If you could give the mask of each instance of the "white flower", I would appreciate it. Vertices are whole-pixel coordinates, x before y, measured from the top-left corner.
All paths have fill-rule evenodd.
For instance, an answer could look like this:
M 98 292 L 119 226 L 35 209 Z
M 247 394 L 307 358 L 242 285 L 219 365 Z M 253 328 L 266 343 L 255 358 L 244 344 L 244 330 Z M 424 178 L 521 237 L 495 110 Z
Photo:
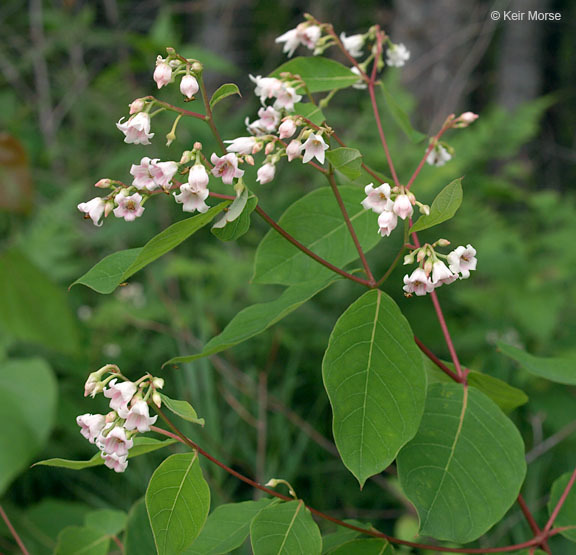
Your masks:
M 352 57 L 357 58 L 361 57 L 365 39 L 364 35 L 360 34 L 353 35 L 346 37 L 345 33 L 341 33 L 340 38 L 345 48 Z
M 301 23 L 295 28 L 288 31 L 275 39 L 275 43 L 284 43 L 283 52 L 287 53 L 288 57 L 291 57 L 298 46 L 302 44 L 313 50 L 316 46 L 316 44 L 321 34 L 321 30 L 319 26 L 314 25 L 310 25 L 306 23 Z
M 257 180 L 260 184 L 264 184 L 269 182 L 273 180 L 275 175 L 275 165 L 271 163 L 266 163 L 259 168 L 257 174 Z
M 414 293 L 418 296 L 422 296 L 434 290 L 434 286 L 432 282 L 428 277 L 422 268 L 416 268 L 410 276 L 406 275 L 404 277 L 404 284 L 403 288 L 406 293 Z
M 443 166 L 447 161 L 451 160 L 452 156 L 448 151 L 448 150 L 438 143 L 430 152 L 427 157 L 426 160 L 429 165 L 438 166 Z
M 155 162 L 150 164 L 150 172 L 154 179 L 154 181 L 158 187 L 167 188 L 178 170 L 178 165 L 175 161 Z
M 128 463 L 126 456 L 119 456 L 115 454 L 108 454 L 104 452 L 100 454 L 104 461 L 104 465 L 118 473 L 123 472 L 126 470 Z
M 395 213 L 387 210 L 381 213 L 378 218 L 379 232 L 382 236 L 389 236 L 394 229 L 396 228 L 397 224 L 397 217 Z
M 234 178 L 238 178 L 244 176 L 244 170 L 240 170 L 238 167 L 238 159 L 235 153 L 229 153 L 219 158 L 214 152 L 211 157 L 211 161 L 214 166 L 211 171 L 212 175 L 222 178 L 223 183 L 228 184 L 232 184 Z
M 276 100 L 274 104 L 274 108 L 278 110 L 284 109 L 289 112 L 294 111 L 294 104 L 299 102 L 302 98 L 302 96 L 297 94 L 296 90 L 292 87 L 287 86 L 283 86 L 276 92 Z
M 352 73 L 356 74 L 359 78 L 357 82 L 353 85 L 352 84 L 353 88 L 360 90 L 363 90 L 367 88 L 367 84 L 364 81 L 362 77 L 359 69 L 355 66 L 351 68 Z
M 199 87 L 198 83 L 196 79 L 193 75 L 188 74 L 183 76 L 180 83 L 180 92 L 185 96 L 190 99 L 199 91 Z
M 103 452 L 109 454 L 115 454 L 120 457 L 126 457 L 129 451 L 133 446 L 133 440 L 127 438 L 125 427 L 115 426 L 103 439 Z
M 288 57 L 291 57 L 296 49 L 301 43 L 298 28 L 295 28 L 288 31 L 275 39 L 275 43 L 280 43 L 284 42 L 283 51 L 285 53 L 287 53 Z
M 445 264 L 444 262 L 438 260 L 433 263 L 432 274 L 432 282 L 435 287 L 439 287 L 444 284 L 449 284 L 455 281 L 458 277 L 458 275 L 451 272 Z
M 114 200 L 118 205 L 113 211 L 114 215 L 119 218 L 123 218 L 128 222 L 134 221 L 136 218 L 141 216 L 145 208 L 141 205 L 143 198 L 138 192 L 131 195 L 126 195 L 126 190 L 123 190 L 115 196 Z
M 110 399 L 110 407 L 114 410 L 125 410 L 137 390 L 137 386 L 132 382 L 128 381 L 117 383 L 117 379 L 115 378 L 109 382 L 108 387 L 104 391 L 104 396 Z
M 292 137 L 297 130 L 297 127 L 294 121 L 291 117 L 287 117 L 281 124 L 278 129 L 280 139 L 286 139 Z
M 188 178 L 188 183 L 192 189 L 197 191 L 201 189 L 206 189 L 209 182 L 209 176 L 207 172 L 205 167 L 201 164 L 196 164 L 190 168 Z
M 159 57 L 153 76 L 153 78 L 157 85 L 158 89 L 170 83 L 172 76 L 172 70 L 169 64 L 163 61 Z
M 197 210 L 202 213 L 204 213 L 209 210 L 209 206 L 204 202 L 209 195 L 209 190 L 206 188 L 192 186 L 189 184 L 183 184 L 180 188 L 180 193 L 178 194 L 174 193 L 174 198 L 178 204 L 179 203 L 183 205 L 183 211 L 188 212 L 193 212 Z
M 303 147 L 302 143 L 298 140 L 294 139 L 296 140 L 292 140 L 286 148 L 286 152 L 287 156 L 289 162 L 300 155 L 301 151 Z
M 476 251 L 469 243 L 466 247 L 462 246 L 457 247 L 455 250 L 448 254 L 448 261 L 450 269 L 452 272 L 461 274 L 460 280 L 461 279 L 469 278 L 471 270 L 476 270 L 477 264 Z
M 142 433 L 150 431 L 150 426 L 156 422 L 158 416 L 150 417 L 148 405 L 145 400 L 139 400 L 132 405 L 127 415 L 126 420 L 124 425 L 127 430 L 138 430 L 138 432 Z
M 375 189 L 374 188 L 372 183 L 371 183 L 365 187 L 366 198 L 361 203 L 365 209 L 370 209 L 379 214 L 386 210 L 391 210 L 391 205 L 390 197 L 391 189 L 389 183 L 384 183 Z
M 96 226 L 101 226 L 102 224 L 101 219 L 105 211 L 106 203 L 104 199 L 99 197 L 96 197 L 85 203 L 81 203 L 77 205 L 78 210 L 84 213 L 86 217 L 91 219 Z
M 256 76 L 249 75 L 250 79 L 255 83 L 255 93 L 260 99 L 262 103 L 267 99 L 274 97 L 279 89 L 283 87 L 283 83 L 279 79 L 275 78 Z
M 258 112 L 259 120 L 259 126 L 269 132 L 276 131 L 278 124 L 280 120 L 280 113 L 272 107 L 270 106 L 264 108 L 260 108 Z
M 128 119 L 126 122 L 122 123 L 123 118 L 121 118 L 117 124 L 117 128 L 125 134 L 124 142 L 135 144 L 142 144 L 146 145 L 150 143 L 149 139 L 153 137 L 155 133 L 150 133 L 150 117 L 148 113 L 144 112 L 139 112 Z
M 394 202 L 393 209 L 394 213 L 398 215 L 403 220 L 407 218 L 412 216 L 413 212 L 413 208 L 412 204 L 408 195 L 402 194 L 398 194 Z
M 81 427 L 81 433 L 90 443 L 94 443 L 96 438 L 104 428 L 106 422 L 106 418 L 104 415 L 87 413 L 79 416 L 76 419 L 77 424 Z
M 306 163 L 310 161 L 315 157 L 319 163 L 323 164 L 325 159 L 325 151 L 329 148 L 321 135 L 312 133 L 302 146 L 302 148 L 304 151 L 303 159 L 303 163 Z
M 396 67 L 400 67 L 404 66 L 406 61 L 410 58 L 410 53 L 404 45 L 405 44 L 393 44 L 387 51 L 387 57 L 386 61 L 389 66 Z
M 251 136 L 249 137 L 238 137 L 232 140 L 227 140 L 223 142 L 230 144 L 226 148 L 227 152 L 232 152 L 245 155 L 252 154 L 253 150 L 257 143 L 256 137 Z

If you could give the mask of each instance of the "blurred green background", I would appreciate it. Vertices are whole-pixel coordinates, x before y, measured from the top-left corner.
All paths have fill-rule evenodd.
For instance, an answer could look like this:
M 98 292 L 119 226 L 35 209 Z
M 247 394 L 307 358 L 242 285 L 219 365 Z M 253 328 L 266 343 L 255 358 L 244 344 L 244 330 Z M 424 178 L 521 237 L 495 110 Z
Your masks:
M 251 230 L 236 244 L 221 243 L 205 230 L 133 278 L 129 285 L 106 297 L 70 283 L 108 253 L 140 245 L 184 214 L 174 202 L 149 202 L 144 217 L 131 224 L 111 218 L 99 229 L 82 219 L 75 205 L 97 195 L 91 185 L 103 176 L 127 181 L 129 167 L 144 155 L 172 160 L 198 139 L 211 151 L 208 131 L 196 121 L 181 121 L 177 141 L 168 149 L 162 140 L 173 122 L 168 116 L 155 119 L 153 147 L 125 145 L 115 125 L 134 98 L 156 92 L 152 77 L 155 59 L 168 45 L 205 63 L 209 90 L 231 80 L 239 84 L 243 97 L 220 103 L 214 118 L 226 139 L 245 134 L 244 117 L 254 118 L 258 107 L 247 73 L 266 75 L 285 59 L 273 39 L 299 22 L 306 11 L 350 34 L 378 23 L 413 52 L 405 70 L 384 72 L 384 81 L 421 131 L 434 132 L 449 113 L 472 110 L 482 115 L 470 129 L 450 133 L 445 140 L 455 148 L 455 158 L 442 168 L 425 168 L 415 187 L 419 198 L 429 203 L 442 186 L 463 174 L 464 202 L 455 220 L 422 235 L 424 240 L 444 237 L 458 244 L 473 243 L 480 263 L 472 278 L 439 292 L 457 348 L 466 366 L 495 375 L 526 391 L 531 401 L 511 415 L 525 439 L 530 465 L 524 493 L 539 522 L 545 521 L 547 493 L 553 480 L 573 466 L 576 446 L 575 390 L 536 379 L 496 352 L 495 342 L 502 339 L 544 356 L 576 355 L 575 208 L 576 113 L 574 109 L 576 4 L 567 0 L 432 2 L 367 0 L 352 10 L 349 2 L 242 0 L 180 1 L 79 1 L 5 0 L 0 4 L 0 499 L 31 553 L 51 553 L 62 527 L 82 523 L 88 512 L 106 507 L 127 511 L 143 495 L 147 481 L 166 451 L 135 459 L 123 476 L 101 467 L 78 472 L 28 465 L 44 458 L 87 459 L 95 450 L 77 433 L 76 415 L 106 410 L 102 401 L 82 398 L 87 373 L 113 361 L 132 379 L 147 371 L 167 378 L 167 394 L 189 400 L 207 423 L 204 429 L 182 427 L 205 448 L 231 466 L 263 482 L 272 477 L 288 479 L 309 504 L 340 518 L 358 518 L 408 540 L 414 537 L 417 518 L 397 486 L 394 470 L 368 483 L 363 492 L 338 459 L 331 438 L 331 414 L 319 369 L 333 322 L 362 289 L 340 282 L 266 333 L 219 356 L 178 369 L 159 370 L 161 363 L 173 356 L 195 352 L 243 307 L 278 294 L 279 288 L 249 285 L 255 247 L 267 229 L 255 216 Z M 339 92 L 326 112 L 328 121 L 349 144 L 361 150 L 370 166 L 388 173 L 364 91 Z M 250 182 L 265 209 L 277 218 L 291 202 L 325 182 L 299 164 L 281 165 L 273 182 L 261 188 Z M 402 297 L 402 267 L 384 284 L 409 319 L 416 334 L 444 359 L 448 355 L 428 299 Z M 384 122 L 400 177 L 405 180 L 422 156 L 423 146 L 410 144 L 383 109 Z M 211 465 L 202 464 L 213 493 L 213 506 L 259 495 Z M 531 533 L 515 506 L 480 547 L 524 541 Z M 561 22 L 493 22 L 490 9 L 553 10 L 562 13 Z M 395 250 L 385 241 L 368 256 L 379 276 L 387 269 Z M 10 533 L 0 521 L 0 552 L 18 553 Z M 158 96 L 176 103 L 182 102 L 174 90 L 162 90 Z M 568 554 L 561 538 L 550 543 Z

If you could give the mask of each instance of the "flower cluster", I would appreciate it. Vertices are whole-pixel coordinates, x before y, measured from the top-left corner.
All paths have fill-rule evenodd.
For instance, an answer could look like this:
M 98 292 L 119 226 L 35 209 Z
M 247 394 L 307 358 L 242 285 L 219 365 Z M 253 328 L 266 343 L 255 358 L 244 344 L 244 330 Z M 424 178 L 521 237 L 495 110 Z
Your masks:
M 438 246 L 443 247 L 450 245 L 444 238 L 431 245 L 427 244 L 414 250 L 404 258 L 404 264 L 412 264 L 415 260 L 420 264 L 410 275 L 406 274 L 404 278 L 404 291 L 407 296 L 414 294 L 422 296 L 445 284 L 453 283 L 457 279 L 465 279 L 469 277 L 471 270 L 475 270 L 477 265 L 476 250 L 469 244 L 465 247 L 461 245 L 447 255 L 439 254 L 434 248 Z M 441 259 L 446 260 L 448 264 Z
M 417 201 L 414 195 L 403 187 L 393 187 L 392 189 L 388 183 L 384 183 L 376 188 L 371 183 L 365 187 L 366 198 L 361 203 L 364 208 L 371 210 L 379 215 L 378 219 L 379 233 L 383 236 L 389 236 L 393 230 L 397 227 L 398 218 L 404 219 L 412 217 L 414 210 L 413 206 L 417 204 L 422 214 L 429 215 L 429 207 Z
M 131 382 L 124 377 L 116 365 L 109 364 L 91 374 L 86 381 L 84 395 L 93 397 L 100 392 L 108 399 L 111 410 L 107 415 L 89 413 L 78 416 L 76 420 L 81 429 L 81 434 L 91 443 L 95 444 L 101 452 L 101 456 L 106 466 L 117 472 L 124 472 L 127 467 L 129 450 L 134 446 L 134 435 L 150 431 L 150 426 L 156 422 L 158 416 L 150 417 L 148 401 L 150 399 L 160 408 L 161 398 L 157 390 L 162 388 L 164 383 L 162 379 L 147 375 L 136 382 Z

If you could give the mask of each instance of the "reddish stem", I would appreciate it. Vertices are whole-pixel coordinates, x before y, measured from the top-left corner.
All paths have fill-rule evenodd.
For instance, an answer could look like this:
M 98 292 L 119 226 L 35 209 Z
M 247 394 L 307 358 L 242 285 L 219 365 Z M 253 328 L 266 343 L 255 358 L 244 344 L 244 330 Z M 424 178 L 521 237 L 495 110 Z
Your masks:
M 24 555 L 30 555 L 22 540 L 13 526 L 2 506 L 0 504 L 0 515 L 4 521 L 11 534 Z
M 395 186 L 399 187 L 400 185 L 384 134 L 374 90 L 376 78 L 377 62 L 381 54 L 382 46 L 381 41 L 382 41 L 380 33 L 378 31 L 377 38 L 377 52 L 375 57 L 373 69 L 371 78 L 368 83 L 368 89 L 376 123 L 380 137 L 381 142 L 385 152 L 387 160 Z
M 541 535 L 541 531 L 536 522 L 533 516 L 522 495 L 520 493 L 517 500 L 521 510 L 525 517 L 531 529 L 535 536 Z M 551 555 L 550 548 L 545 541 L 541 546 L 543 550 L 547 553 Z
M 365 286 L 368 287 L 372 287 L 372 284 L 368 281 L 353 275 L 332 264 L 309 249 L 301 243 L 277 223 L 258 205 L 255 210 L 271 227 L 302 252 L 330 270 L 350 280 Z M 210 196 L 227 200 L 233 200 L 237 197 L 210 192 Z
M 161 106 L 167 109 L 181 114 L 187 116 L 202 120 L 202 121 L 206 121 L 206 117 L 202 114 L 184 109 L 171 104 L 160 100 L 153 96 L 147 96 L 143 98 L 147 100 L 152 100 Z
M 334 176 L 332 166 L 330 166 L 332 170 L 328 173 L 327 177 L 344 219 L 361 261 L 369 283 L 371 287 L 375 287 L 376 283 L 356 233 L 345 206 Z
M 452 127 L 452 121 L 449 117 L 448 121 L 451 123 L 446 123 L 441 129 L 434 137 L 434 140 L 431 141 L 424 155 L 419 164 L 407 183 L 406 188 L 409 190 L 414 181 L 419 174 L 423 167 L 425 163 L 428 156 L 434 147 L 434 146 L 437 141 L 446 131 Z
M 551 514 L 549 519 L 544 528 L 544 532 L 548 532 L 552 526 L 556 518 L 572 488 L 576 479 L 576 468 L 575 468 L 568 483 L 565 488 L 554 509 Z
M 426 347 L 418 337 L 414 336 L 414 340 L 417 345 L 424 354 L 439 368 L 451 378 L 456 382 L 462 383 L 462 379 L 447 366 L 427 347 Z
M 497 548 L 481 549 L 451 548 L 405 541 L 382 533 L 373 529 L 364 529 L 342 521 L 306 505 L 310 512 L 323 519 L 334 523 L 340 526 L 371 536 L 385 539 L 391 543 L 409 546 L 415 548 L 454 553 L 464 553 L 481 554 L 507 552 L 514 551 L 538 545 L 542 542 L 542 537 L 537 537 L 527 542 L 515 545 Z M 165 415 L 161 409 L 153 407 L 174 433 L 152 425 L 151 430 L 155 432 L 177 440 L 195 450 L 203 456 L 230 474 L 251 486 L 282 500 L 289 501 L 293 499 L 258 483 L 234 470 L 212 456 L 183 434 Z M 555 535 L 558 531 L 552 530 L 542 535 L 547 537 Z

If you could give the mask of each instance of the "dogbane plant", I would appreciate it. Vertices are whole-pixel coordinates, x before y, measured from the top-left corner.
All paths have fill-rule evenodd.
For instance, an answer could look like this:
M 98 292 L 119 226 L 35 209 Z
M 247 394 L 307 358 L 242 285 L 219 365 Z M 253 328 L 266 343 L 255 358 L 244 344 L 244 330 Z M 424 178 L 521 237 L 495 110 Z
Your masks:
M 477 270 L 477 253 L 469 237 L 437 238 L 424 244 L 418 235 L 454 217 L 462 201 L 462 178 L 456 178 L 440 191 L 430 206 L 418 199 L 417 179 L 424 165 L 443 166 L 456 154 L 443 137 L 472 124 L 479 117 L 471 112 L 449 116 L 426 146 L 380 82 L 381 73 L 408 63 L 411 54 L 403 43 L 394 43 L 377 24 L 359 35 L 337 34 L 331 25 L 306 15 L 305 21 L 276 39 L 290 59 L 299 50 L 308 56 L 292 58 L 267 76 L 249 75 L 261 107 L 246 122 L 245 135 L 224 140 L 213 116 L 214 106 L 240 89 L 227 83 L 209 95 L 204 83 L 202 61 L 183 57 L 170 47 L 151 72 L 158 89 L 177 86 L 186 109 L 151 95 L 131 101 L 128 115 L 115 124 L 125 143 L 146 145 L 150 153 L 126 168 L 126 181 L 104 177 L 94 185 L 101 193 L 77 208 L 98 227 L 110 216 L 130 222 L 145 216 L 147 202 L 175 202 L 190 216 L 173 224 L 140 248 L 113 253 L 76 281 L 106 295 L 206 225 L 221 240 L 236 240 L 248 230 L 253 211 L 272 228 L 257 247 L 253 281 L 286 286 L 279 299 L 245 308 L 198 353 L 171 358 L 166 364 L 174 365 L 213 355 L 259 334 L 341 278 L 359 285 L 357 298 L 335 322 L 320 370 L 333 413 L 333 434 L 341 460 L 362 488 L 366 481 L 395 464 L 401 490 L 419 512 L 420 534 L 433 539 L 425 544 L 388 536 L 372 526 L 340 521 L 309 505 L 280 477 L 263 485 L 224 464 L 181 432 L 174 416 L 204 426 L 191 404 L 161 394 L 165 379 L 147 373 L 133 382 L 112 362 L 88 376 L 84 395 L 109 398 L 109 413 L 79 415 L 80 433 L 99 450 L 88 463 L 52 460 L 41 463 L 77 468 L 103 463 L 115 472 L 126 472 L 129 459 L 180 441 L 190 452 L 168 456 L 153 473 L 146 492 L 146 508 L 158 553 L 229 553 L 250 537 L 253 553 L 393 553 L 395 544 L 441 552 L 486 553 L 542 550 L 549 553 L 548 538 L 559 533 L 575 540 L 576 502 L 572 488 L 576 474 L 562 476 L 553 488 L 548 522 L 537 524 L 521 494 L 526 468 L 524 442 L 507 413 L 527 401 L 523 393 L 492 377 L 467 369 L 461 362 L 444 317 L 436 289 L 448 284 L 445 294 Z M 383 153 L 379 168 L 368 167 L 360 151 L 344 144 L 324 113 L 335 93 L 368 94 Z M 281 164 L 302 164 L 324 176 L 326 184 L 294 202 L 276 222 L 264 209 Z M 401 290 L 417 304 L 429 298 L 452 360 L 445 363 L 412 332 L 410 324 L 384 288 Z M 265 499 L 223 505 L 210 512 L 210 490 L 201 470 L 201 457 L 268 495 Z M 423 156 L 410 177 L 397 174 L 381 120 L 376 92 L 382 90 L 387 106 Z M 515 545 L 484 549 L 468 546 L 498 523 L 514 503 L 518 503 L 534 535 Z M 177 150 L 177 127 L 185 117 L 194 125 L 208 125 L 215 140 L 210 144 L 194 143 Z M 402 243 L 383 276 L 374 276 L 367 255 L 396 234 Z M 154 157 L 154 146 L 161 138 L 165 115 L 175 116 L 164 140 L 175 149 L 171 161 Z M 531 355 L 502 344 L 502 351 L 531 370 Z M 319 524 L 324 519 L 348 530 L 348 534 L 322 537 Z M 402 283 L 391 283 L 388 278 L 401 261 L 408 267 Z M 257 166 L 258 199 L 245 175 L 247 166 Z M 575 383 L 554 370 L 539 369 L 540 374 L 563 383 Z M 345 65 L 327 56 L 337 51 Z M 289 496 L 273 488 L 288 485 Z M 140 433 L 164 436 L 162 441 Z

